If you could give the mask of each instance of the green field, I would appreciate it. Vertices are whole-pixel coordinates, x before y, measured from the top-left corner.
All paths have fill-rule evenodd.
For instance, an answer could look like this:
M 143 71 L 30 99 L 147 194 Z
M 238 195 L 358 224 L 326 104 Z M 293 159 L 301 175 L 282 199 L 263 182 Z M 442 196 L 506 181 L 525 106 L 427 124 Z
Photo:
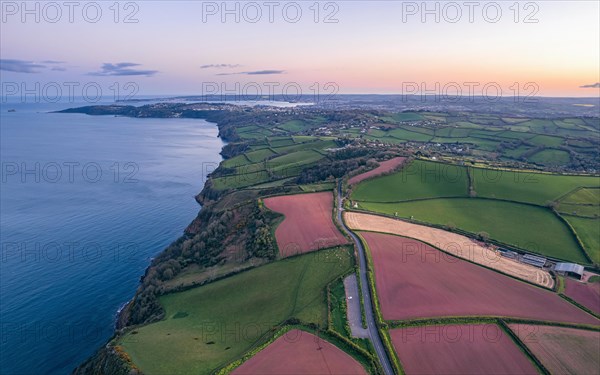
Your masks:
M 582 186 L 591 187 L 600 185 L 600 177 L 576 176 L 566 176 L 528 172 L 519 172 L 511 170 L 495 170 L 491 169 L 473 168 L 472 173 L 474 181 L 474 187 L 478 197 L 482 197 L 504 199 L 543 205 L 548 201 L 553 201 L 568 193 L 575 188 Z
M 290 132 L 297 132 L 301 131 L 307 127 L 306 123 L 304 121 L 298 120 L 291 120 L 282 125 L 278 126 L 280 128 Z
M 410 218 L 423 222 L 442 225 L 450 225 L 472 233 L 487 232 L 492 239 L 538 253 L 558 258 L 586 264 L 587 262 L 576 241 L 565 224 L 548 209 L 540 207 L 509 202 L 484 199 L 459 198 L 455 199 L 441 199 L 396 203 L 382 203 L 360 202 L 360 208 L 393 215 L 397 213 L 399 217 Z
M 468 179 L 466 167 L 417 160 L 407 166 L 397 173 L 368 180 L 357 185 L 351 196 L 352 200 L 375 202 L 387 202 L 404 201 L 424 198 L 447 197 L 463 197 L 468 195 Z
M 412 141 L 426 142 L 432 139 L 433 135 L 413 131 L 402 128 L 398 128 L 389 131 L 388 134 L 389 137 L 393 137 L 401 140 Z
M 247 351 L 266 340 L 273 333 L 272 328 L 293 317 L 299 319 L 304 323 L 313 323 L 325 328 L 327 321 L 326 285 L 352 268 L 352 259 L 348 250 L 339 248 L 321 251 L 273 263 L 203 286 L 186 291 L 167 295 L 159 299 L 165 310 L 165 320 L 138 328 L 121 338 L 118 342 L 131 357 L 134 363 L 146 374 L 206 374 L 241 357 Z
M 595 188 L 585 188 L 579 189 L 561 199 L 561 202 L 567 203 L 578 204 L 589 204 L 600 205 L 600 187 Z
M 551 149 L 545 149 L 532 155 L 527 158 L 530 162 L 542 165 L 553 166 L 558 166 L 568 164 L 570 160 L 570 156 L 569 153 L 563 150 Z
M 275 155 L 270 149 L 267 148 L 263 149 L 249 152 L 245 154 L 248 160 L 249 160 L 254 163 L 260 162 L 274 155 Z
M 565 203 L 562 202 L 558 205 L 557 210 L 558 212 L 570 215 L 584 217 L 592 218 L 596 218 L 600 217 L 600 205 L 580 205 Z
M 570 216 L 564 216 L 567 221 L 572 225 L 582 242 L 587 252 L 596 264 L 600 264 L 600 219 L 593 219 Z
M 300 172 L 290 172 L 290 170 L 295 171 L 298 167 L 310 164 L 324 158 L 324 156 L 318 152 L 313 150 L 306 150 L 302 151 L 298 151 L 271 159 L 267 163 L 267 170 L 274 172 L 285 172 L 286 178 L 293 174 L 297 174 Z

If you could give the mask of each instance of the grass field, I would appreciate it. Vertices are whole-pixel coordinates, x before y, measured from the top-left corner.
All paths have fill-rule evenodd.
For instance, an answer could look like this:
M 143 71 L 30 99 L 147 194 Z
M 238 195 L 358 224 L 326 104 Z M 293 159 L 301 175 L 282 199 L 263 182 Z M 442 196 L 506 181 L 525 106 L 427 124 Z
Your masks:
M 600 205 L 600 187 L 595 188 L 585 188 L 577 190 L 561 199 L 561 202 L 567 203 L 578 204 L 589 204 Z
M 600 219 L 583 218 L 571 216 L 565 216 L 565 218 L 573 227 L 582 241 L 587 252 L 596 264 L 600 264 Z
M 472 173 L 474 183 L 474 187 L 478 197 L 505 199 L 542 205 L 549 201 L 555 200 L 574 189 L 581 186 L 591 187 L 600 186 L 600 177 L 576 176 L 566 176 L 528 172 L 520 172 L 509 170 L 498 170 L 477 168 L 473 168 Z
M 160 302 L 165 309 L 165 320 L 139 328 L 121 338 L 118 342 L 131 357 L 134 363 L 146 374 L 205 374 L 238 358 L 270 334 L 273 327 L 292 317 L 298 318 L 305 323 L 314 323 L 324 327 L 327 323 L 327 308 L 325 290 L 327 284 L 349 270 L 353 263 L 348 250 L 337 248 L 313 253 L 273 263 L 197 288 L 161 297 Z
M 542 165 L 555 166 L 568 164 L 570 160 L 570 156 L 569 153 L 563 150 L 549 149 L 545 149 L 541 151 L 534 154 L 528 158 L 529 161 L 538 164 Z
M 558 258 L 581 263 L 587 263 L 585 258 L 567 226 L 558 219 L 549 209 L 516 203 L 483 199 L 459 198 L 457 199 L 436 199 L 420 201 L 385 204 L 381 203 L 361 202 L 360 207 L 369 210 L 393 215 L 397 212 L 399 217 L 410 218 L 428 223 L 453 226 L 473 233 L 487 232 L 492 239 L 538 253 Z
M 404 201 L 424 198 L 447 197 L 464 197 L 468 195 L 468 180 L 467 171 L 465 167 L 430 162 L 417 160 L 403 168 L 400 172 L 364 181 L 355 187 L 351 198 L 358 201 L 383 202 Z

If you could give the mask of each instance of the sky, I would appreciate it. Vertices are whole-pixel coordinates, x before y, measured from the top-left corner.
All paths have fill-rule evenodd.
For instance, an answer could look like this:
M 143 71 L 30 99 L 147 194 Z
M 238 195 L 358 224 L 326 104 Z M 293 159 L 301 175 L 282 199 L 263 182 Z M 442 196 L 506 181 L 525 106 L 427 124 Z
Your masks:
M 0 68 L 3 95 L 13 95 L 30 90 L 42 92 L 49 96 L 60 87 L 63 96 L 70 92 L 76 95 L 99 89 L 105 97 L 117 93 L 120 98 L 137 95 L 199 95 L 212 93 L 281 94 L 300 92 L 304 94 L 355 93 L 391 94 L 449 93 L 553 96 L 600 96 L 600 1 L 587 1 L 408 2 L 396 1 L 287 1 L 227 2 L 195 1 L 77 2 L 37 2 L 1 1 Z

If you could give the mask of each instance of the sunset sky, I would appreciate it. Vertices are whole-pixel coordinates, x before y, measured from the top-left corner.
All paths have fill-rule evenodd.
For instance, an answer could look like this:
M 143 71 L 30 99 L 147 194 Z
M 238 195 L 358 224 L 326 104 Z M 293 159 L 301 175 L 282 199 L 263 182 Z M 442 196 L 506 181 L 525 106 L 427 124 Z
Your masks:
M 306 91 L 316 82 L 320 88 L 333 81 L 342 93 L 401 93 L 406 83 L 424 84 L 429 90 L 455 81 L 467 92 L 466 82 L 477 82 L 479 89 L 488 83 L 497 83 L 505 95 L 512 95 L 516 81 L 525 95 L 527 83 L 534 82 L 540 96 L 598 96 L 600 76 L 599 1 L 550 1 L 520 2 L 516 8 L 513 1 L 499 2 L 502 15 L 496 15 L 497 7 L 489 2 L 477 2 L 472 12 L 473 22 L 469 22 L 469 9 L 464 3 L 428 2 L 427 7 L 435 11 L 422 22 L 422 2 L 375 1 L 352 1 L 320 2 L 316 8 L 313 2 L 275 2 L 272 23 L 269 19 L 269 8 L 261 1 L 255 3 L 262 12 L 261 17 L 245 2 L 228 2 L 229 9 L 238 8 L 239 22 L 230 13 L 222 23 L 222 2 L 168 1 L 135 2 L 126 7 L 126 2 L 120 3 L 119 15 L 111 8 L 112 2 L 100 2 L 102 14 L 94 24 L 83 17 L 84 2 L 73 10 L 73 23 L 69 22 L 69 9 L 62 7 L 62 16 L 57 16 L 56 9 L 43 9 L 44 3 L 28 3 L 30 9 L 40 8 L 40 22 L 36 22 L 34 14 L 23 14 L 20 2 L 2 2 L 1 45 L 1 76 L 3 83 L 96 82 L 106 88 L 113 82 L 136 82 L 141 94 L 202 94 L 203 83 L 214 82 L 234 89 L 234 84 L 276 82 L 282 86 L 293 81 Z M 123 22 L 129 13 L 137 23 Z M 88 7 L 89 20 L 93 18 L 95 9 Z M 334 23 L 323 22 L 330 13 Z M 303 12 L 296 18 L 297 4 Z M 457 9 L 463 13 L 457 20 Z

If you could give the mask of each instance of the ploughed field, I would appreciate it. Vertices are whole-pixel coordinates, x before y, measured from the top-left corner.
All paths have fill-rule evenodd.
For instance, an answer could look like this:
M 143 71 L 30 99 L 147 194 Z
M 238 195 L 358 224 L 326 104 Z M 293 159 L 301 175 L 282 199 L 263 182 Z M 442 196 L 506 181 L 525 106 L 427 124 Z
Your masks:
M 352 357 L 327 341 L 308 332 L 299 330 L 290 330 L 233 371 L 232 375 L 253 375 L 257 374 L 274 375 L 289 375 L 304 374 L 308 375 L 333 374 L 345 375 L 358 374 L 367 374 L 364 368 Z
M 358 183 L 364 180 L 390 172 L 394 170 L 403 164 L 407 159 L 403 157 L 397 157 L 392 159 L 380 162 L 378 167 L 370 171 L 351 177 L 348 181 L 348 185 L 353 185 Z
M 264 342 L 274 334 L 273 329 L 288 319 L 295 318 L 306 324 L 314 323 L 324 328 L 327 324 L 326 285 L 352 269 L 352 257 L 346 248 L 329 249 L 275 262 L 196 288 L 163 296 L 159 300 L 165 311 L 164 320 L 134 329 L 119 339 L 116 344 L 122 347 L 140 369 L 146 374 L 207 374 L 240 358 L 248 351 Z
M 594 312 L 600 315 L 600 282 L 588 283 L 583 283 L 569 278 L 565 278 L 565 295 Z
M 351 198 L 362 209 L 410 219 L 424 223 L 459 229 L 475 235 L 484 232 L 493 240 L 535 253 L 578 263 L 600 263 L 600 228 L 598 216 L 600 212 L 600 176 L 586 176 L 562 175 L 534 172 L 477 168 L 420 160 L 415 160 L 395 173 L 363 181 L 354 187 Z
M 596 331 L 571 328 L 539 325 L 510 324 L 510 328 L 528 348 L 539 361 L 553 374 L 598 374 L 600 370 L 600 332 Z
M 491 248 L 460 234 L 455 233 L 423 225 L 414 224 L 409 222 L 380 216 L 354 212 L 344 212 L 344 219 L 349 228 L 354 230 L 371 231 L 395 234 L 416 239 L 425 242 L 453 255 L 502 272 L 529 282 L 549 288 L 553 287 L 554 281 L 548 272 L 534 266 L 503 257 Z
M 462 375 L 471 374 L 475 375 L 484 374 L 539 374 L 535 366 L 500 327 L 494 324 L 475 324 L 473 325 L 447 325 L 412 327 L 391 330 L 390 334 L 393 346 L 407 375 L 416 374 L 451 374 Z
M 348 243 L 347 239 L 343 236 L 333 222 L 333 194 L 329 192 L 279 196 L 263 199 L 266 207 L 285 216 L 283 220 L 275 230 L 275 235 L 280 255 L 285 257 Z
M 377 295 L 380 303 L 383 318 L 387 320 L 405 320 L 427 318 L 461 316 L 481 316 L 510 317 L 543 321 L 576 323 L 596 325 L 600 324 L 600 320 L 569 303 L 552 292 L 517 280 L 444 253 L 416 240 L 393 235 L 369 232 L 360 232 L 372 255 Z

